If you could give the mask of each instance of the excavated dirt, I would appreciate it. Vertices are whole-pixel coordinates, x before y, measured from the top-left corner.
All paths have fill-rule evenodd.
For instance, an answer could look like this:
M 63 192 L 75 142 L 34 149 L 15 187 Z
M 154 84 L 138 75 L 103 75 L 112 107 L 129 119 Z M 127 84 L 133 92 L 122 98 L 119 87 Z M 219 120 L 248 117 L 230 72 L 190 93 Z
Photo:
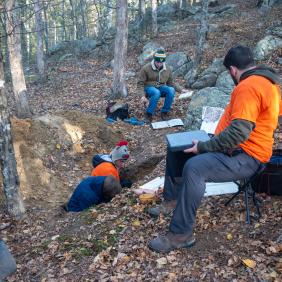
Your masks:
M 116 143 L 122 138 L 122 134 L 116 131 L 106 123 L 104 119 L 85 113 L 71 111 L 69 112 L 60 112 L 56 114 L 40 116 L 33 119 L 21 120 L 14 118 L 12 120 L 12 126 L 14 147 L 20 181 L 20 190 L 25 201 L 31 202 L 36 206 L 56 206 L 61 202 L 66 200 L 70 193 L 70 186 L 67 182 L 71 166 L 75 170 L 90 170 L 89 164 L 94 153 L 102 152 L 106 153 Z

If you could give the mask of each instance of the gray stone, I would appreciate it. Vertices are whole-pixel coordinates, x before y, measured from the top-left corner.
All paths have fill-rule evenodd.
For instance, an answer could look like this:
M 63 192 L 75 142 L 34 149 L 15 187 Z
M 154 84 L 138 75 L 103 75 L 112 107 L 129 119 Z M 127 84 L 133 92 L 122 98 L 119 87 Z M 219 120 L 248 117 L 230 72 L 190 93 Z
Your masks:
M 177 11 L 176 8 L 169 4 L 165 4 L 158 6 L 157 11 L 158 18 L 159 17 L 171 17 L 175 16 Z
M 190 58 L 183 52 L 176 52 L 176 53 L 169 55 L 166 60 L 166 64 L 170 66 L 172 68 L 173 76 L 180 76 L 185 74 L 191 66 L 192 62 Z
M 136 72 L 135 72 L 132 70 L 127 70 L 129 71 L 125 72 L 125 79 L 127 80 L 131 78 L 136 76 Z
M 197 6 L 193 6 L 191 7 L 187 7 L 183 9 L 182 10 L 182 15 L 186 17 L 191 16 L 197 15 L 196 14 L 201 12 L 201 7 Z
M 95 49 L 97 45 L 97 41 L 93 39 L 83 39 L 81 40 L 77 40 L 66 42 L 61 42 L 53 46 L 49 49 L 49 53 L 52 55 L 59 54 L 57 55 L 69 54 L 69 53 L 77 55 L 83 55 L 87 54 Z
M 208 32 L 211 33 L 217 32 L 219 29 L 219 25 L 214 23 L 213 24 L 209 24 L 208 28 Z
M 215 86 L 216 81 L 219 74 L 225 70 L 225 68 L 223 64 L 223 59 L 221 58 L 215 58 L 210 66 L 201 73 L 195 83 L 192 84 L 191 88 L 196 89 L 202 89 L 202 88 Z M 186 81 L 189 81 L 188 78 L 189 80 L 188 73 L 185 77 Z
M 281 65 L 282 65 L 282 57 L 278 58 L 278 64 Z
M 229 4 L 222 7 L 220 7 L 212 12 L 214 13 L 214 14 L 222 16 L 227 15 L 234 14 L 236 6 L 235 4 Z
M 215 87 L 208 87 L 203 89 L 202 89 L 193 94 L 191 101 L 189 104 L 186 118 L 184 122 L 185 126 L 185 129 L 189 130 L 193 130 L 200 129 L 200 128 L 202 121 L 202 112 L 203 106 L 219 107 L 224 108 L 225 108 L 229 101 L 230 97 L 231 96 L 226 94 L 226 93 Z
M 175 29 L 176 25 L 176 23 L 177 22 L 173 21 L 166 19 L 166 20 L 163 24 L 159 24 L 158 27 L 159 32 L 169 32 Z
M 267 58 L 271 53 L 278 49 L 282 48 L 282 39 L 278 37 L 275 37 L 271 35 L 268 35 L 258 42 L 254 50 L 254 56 L 256 60 L 263 60 Z
M 209 7 L 214 7 L 219 6 L 218 0 L 210 0 L 209 3 Z
M 270 28 L 269 28 L 267 32 L 267 34 L 268 34 L 282 38 L 282 26 L 275 26 Z
M 153 42 L 148 42 L 143 48 L 142 54 L 139 56 L 138 61 L 140 65 L 143 65 L 148 62 L 152 60 L 154 54 L 157 49 L 163 48 L 159 43 Z
M 17 269 L 15 260 L 11 254 L 4 241 L 2 240 L 0 240 L 0 281 L 4 281 L 5 278 L 16 271 L 16 269 Z
M 207 73 L 199 78 L 196 82 L 192 84 L 191 88 L 194 89 L 202 89 L 202 88 L 215 86 L 215 85 L 217 78 L 217 74 L 215 73 Z
M 229 95 L 231 94 L 235 86 L 235 85 L 228 71 L 225 71 L 219 75 L 216 82 L 216 87 L 220 90 L 224 92 Z

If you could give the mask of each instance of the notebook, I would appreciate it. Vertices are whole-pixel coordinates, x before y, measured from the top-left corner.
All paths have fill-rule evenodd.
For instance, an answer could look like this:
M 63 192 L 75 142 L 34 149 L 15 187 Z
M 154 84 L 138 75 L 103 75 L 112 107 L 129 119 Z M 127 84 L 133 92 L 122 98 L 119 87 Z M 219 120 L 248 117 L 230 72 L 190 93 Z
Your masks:
M 178 126 L 182 126 L 184 125 L 182 120 L 180 119 L 170 119 L 172 120 L 162 121 L 151 123 L 153 129 L 160 129 L 170 127 Z
M 194 131 L 182 132 L 170 134 L 166 135 L 166 137 L 169 149 L 173 152 L 182 151 L 193 146 L 192 140 L 196 140 L 203 141 L 208 141 L 210 138 L 208 134 L 203 130 L 196 130 Z

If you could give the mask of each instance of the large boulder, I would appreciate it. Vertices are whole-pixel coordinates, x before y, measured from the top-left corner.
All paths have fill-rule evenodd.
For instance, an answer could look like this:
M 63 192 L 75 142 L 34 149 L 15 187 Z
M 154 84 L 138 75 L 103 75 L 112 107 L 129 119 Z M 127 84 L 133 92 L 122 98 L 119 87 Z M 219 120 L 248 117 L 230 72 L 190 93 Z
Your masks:
M 183 52 L 176 52 L 176 53 L 169 55 L 166 60 L 167 65 L 168 65 L 172 68 L 173 74 L 173 76 L 180 76 L 185 74 L 191 66 L 192 62 L 190 58 Z
M 158 25 L 158 28 L 159 32 L 169 32 L 175 29 L 176 25 L 176 22 L 171 20 L 166 19 L 166 21 L 161 24 Z
M 215 58 L 210 66 L 200 74 L 198 78 L 195 83 L 192 84 L 191 88 L 194 89 L 202 89 L 202 88 L 215 86 L 218 75 L 225 70 L 225 67 L 223 65 L 223 59 L 219 58 Z M 188 73 L 185 77 L 186 81 L 189 81 L 189 77 L 188 77 L 189 74 Z
M 267 34 L 268 34 L 282 38 L 282 25 L 278 25 L 280 26 L 275 26 L 268 29 Z
M 254 56 L 256 60 L 263 60 L 267 58 L 270 54 L 279 49 L 282 48 L 282 40 L 281 38 L 270 35 L 268 35 L 258 42 L 254 50 Z
M 170 4 L 164 4 L 159 6 L 158 5 L 157 12 L 158 17 L 172 17 L 176 16 L 177 10 L 175 7 Z
M 196 14 L 201 12 L 201 7 L 199 6 L 193 6 L 195 5 L 187 7 L 186 7 L 181 10 L 181 13 L 183 17 L 195 16 Z
M 93 39 L 87 39 L 75 40 L 73 41 L 61 42 L 57 44 L 52 46 L 49 50 L 49 54 L 52 55 L 59 55 L 61 56 L 65 54 L 71 54 L 80 56 L 81 55 L 86 55 L 93 51 L 96 47 L 97 45 L 97 41 Z
M 143 65 L 148 62 L 152 60 L 154 54 L 157 49 L 163 48 L 159 43 L 153 42 L 148 42 L 143 48 L 142 54 L 139 56 L 138 61 L 140 65 Z
M 231 77 L 228 71 L 225 71 L 219 75 L 216 82 L 216 87 L 220 90 L 229 95 L 231 94 L 235 86 L 234 82 Z
M 231 15 L 235 13 L 235 11 L 236 5 L 234 4 L 227 4 L 227 5 L 219 7 L 213 11 L 210 15 L 210 16 L 219 15 L 222 17 L 223 16 L 227 15 Z
M 188 130 L 196 130 L 200 128 L 202 121 L 202 110 L 204 106 L 216 107 L 225 108 L 229 101 L 230 97 L 231 96 L 226 94 L 226 93 L 219 89 L 215 87 L 208 87 L 203 89 L 202 89 L 193 94 L 191 101 L 189 104 L 187 114 L 185 121 L 185 128 Z

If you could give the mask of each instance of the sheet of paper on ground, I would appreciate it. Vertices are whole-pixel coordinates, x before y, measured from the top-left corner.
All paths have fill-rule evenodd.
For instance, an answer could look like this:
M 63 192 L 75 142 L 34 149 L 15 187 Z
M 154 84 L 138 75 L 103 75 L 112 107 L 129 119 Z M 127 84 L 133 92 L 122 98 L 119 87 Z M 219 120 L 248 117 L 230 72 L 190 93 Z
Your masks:
M 188 91 L 184 93 L 180 94 L 178 99 L 185 99 L 190 98 L 193 94 L 193 90 L 189 90 L 191 91 Z
M 170 119 L 172 120 L 162 121 L 151 123 L 153 129 L 159 129 L 171 127 L 178 126 L 182 126 L 184 125 L 182 120 L 180 119 Z
M 224 109 L 217 107 L 204 106 L 202 112 L 202 119 L 201 130 L 205 130 L 206 132 L 210 134 L 214 134 L 215 130 L 220 119 L 224 111 Z
M 206 183 L 206 190 L 204 196 L 222 195 L 223 194 L 235 193 L 239 190 L 236 184 L 232 182 L 225 182 L 223 183 Z M 134 191 L 136 194 L 149 193 L 157 193 L 159 189 L 162 189 L 164 185 L 164 176 L 160 177 L 158 177 L 148 182 L 141 186 L 140 187 L 139 189 L 135 189 Z
M 160 190 L 158 189 L 162 189 L 164 184 L 164 176 L 160 176 L 162 177 L 158 177 L 150 181 L 139 187 L 139 189 L 135 189 L 134 191 L 136 194 L 149 193 L 156 193 Z

